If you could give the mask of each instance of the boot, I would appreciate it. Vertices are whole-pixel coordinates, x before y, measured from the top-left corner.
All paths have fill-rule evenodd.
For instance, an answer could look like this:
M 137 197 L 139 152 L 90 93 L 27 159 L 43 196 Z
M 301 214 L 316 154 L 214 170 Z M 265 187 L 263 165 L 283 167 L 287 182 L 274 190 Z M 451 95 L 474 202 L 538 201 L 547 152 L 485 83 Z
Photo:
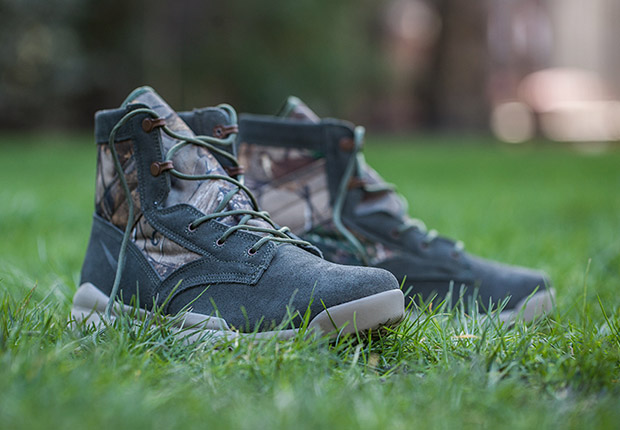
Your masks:
M 467 306 L 476 303 L 480 311 L 490 311 L 501 306 L 500 319 L 513 322 L 519 315 L 527 321 L 549 311 L 554 304 L 554 291 L 547 276 L 541 272 L 486 260 L 465 252 L 463 243 L 439 236 L 435 230 L 428 231 L 422 222 L 407 216 L 407 203 L 364 160 L 362 153 L 364 130 L 347 122 L 330 119 L 321 119 L 298 99 L 291 96 L 278 116 L 241 115 L 238 140 L 239 163 L 246 168 L 245 183 L 276 222 L 290 227 L 294 233 L 317 246 L 328 260 L 342 264 L 367 265 L 390 270 L 402 284 L 410 299 L 421 298 L 424 302 L 435 296 L 454 304 L 461 298 Z M 200 111 L 185 114 L 189 122 Z M 208 131 L 198 127 L 194 131 L 200 134 Z
M 131 93 L 120 108 L 96 112 L 95 134 L 98 151 L 95 208 L 92 231 L 81 274 L 81 284 L 74 297 L 72 315 L 77 320 L 98 321 L 104 314 L 113 317 L 133 303 L 148 312 L 156 308 L 169 316 L 185 311 L 184 321 L 203 331 L 254 332 L 268 336 L 282 322 L 288 322 L 288 328 L 277 332 L 280 337 L 293 336 L 302 324 L 301 315 L 307 314 L 310 329 L 325 333 L 337 330 L 341 333 L 370 330 L 399 321 L 404 313 L 404 298 L 394 277 L 385 270 L 344 266 L 325 261 L 315 247 L 274 223 L 267 212 L 260 211 L 250 191 L 232 176 L 240 174 L 238 162 L 224 149 L 232 147 L 237 131 L 235 112 L 227 104 L 203 111 L 202 124 L 209 132 L 198 138 L 167 104 L 151 88 L 141 87 Z

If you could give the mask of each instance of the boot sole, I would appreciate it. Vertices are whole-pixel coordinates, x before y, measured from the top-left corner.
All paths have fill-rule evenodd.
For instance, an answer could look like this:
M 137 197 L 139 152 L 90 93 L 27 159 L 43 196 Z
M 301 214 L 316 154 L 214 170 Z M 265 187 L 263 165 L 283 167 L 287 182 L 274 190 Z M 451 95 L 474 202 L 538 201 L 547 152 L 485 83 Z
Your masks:
M 404 318 L 404 296 L 401 290 L 390 290 L 324 309 L 309 322 L 308 329 L 321 334 L 327 334 L 331 337 L 359 332 L 363 332 L 397 324 Z M 279 337 L 283 339 L 292 338 L 298 333 L 298 329 L 288 329 L 250 333 L 241 333 L 230 328 L 225 319 L 187 311 L 178 321 L 173 319 L 172 330 L 177 331 L 184 340 L 191 343 L 205 339 L 233 339 L 239 336 L 248 335 L 257 338 Z M 98 327 L 104 325 L 104 315 L 109 297 L 91 283 L 83 283 L 74 295 L 71 316 L 73 320 Z M 112 311 L 112 320 L 123 313 L 135 313 L 136 309 L 127 305 L 116 303 Z M 140 317 L 151 316 L 153 312 L 138 309 Z
M 519 301 L 513 309 L 501 311 L 499 317 L 501 321 L 511 324 L 517 321 L 521 321 L 530 322 L 551 312 L 554 307 L 555 301 L 555 289 L 552 288 L 536 292 L 536 293 Z
M 499 320 L 506 324 L 511 325 L 518 321 L 530 322 L 538 318 L 541 318 L 550 313 L 553 309 L 555 305 L 555 289 L 551 288 L 544 291 L 540 291 L 519 301 L 514 308 L 501 311 L 498 316 Z M 420 312 L 414 309 L 407 312 L 407 316 L 409 320 L 414 321 L 420 318 Z M 480 316 L 484 322 L 491 316 L 481 312 Z M 495 310 L 491 315 L 497 315 Z

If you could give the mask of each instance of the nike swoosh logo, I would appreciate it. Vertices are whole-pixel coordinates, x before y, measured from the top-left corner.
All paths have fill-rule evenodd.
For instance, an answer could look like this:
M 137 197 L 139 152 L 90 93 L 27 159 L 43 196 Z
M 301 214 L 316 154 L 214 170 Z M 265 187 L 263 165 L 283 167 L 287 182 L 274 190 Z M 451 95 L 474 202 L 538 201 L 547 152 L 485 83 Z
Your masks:
M 100 243 L 103 249 L 106 258 L 108 262 L 112 267 L 115 271 L 117 268 L 118 263 L 117 261 L 112 254 L 108 248 L 104 243 L 100 241 Z

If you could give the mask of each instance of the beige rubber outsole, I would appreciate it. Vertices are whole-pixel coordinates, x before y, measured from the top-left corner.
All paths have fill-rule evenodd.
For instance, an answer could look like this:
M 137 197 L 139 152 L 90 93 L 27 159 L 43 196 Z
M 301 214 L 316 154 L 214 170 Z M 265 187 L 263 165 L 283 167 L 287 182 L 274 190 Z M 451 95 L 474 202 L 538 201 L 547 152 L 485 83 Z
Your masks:
M 404 296 L 401 290 L 390 290 L 325 309 L 313 318 L 308 325 L 308 329 L 319 334 L 328 334 L 332 337 L 359 332 L 364 332 L 386 326 L 394 325 L 402 320 L 404 316 Z M 246 334 L 231 329 L 224 319 L 186 311 L 178 320 L 173 320 L 173 327 L 183 339 L 189 342 L 195 342 L 204 339 L 217 339 L 230 340 Z M 71 316 L 76 322 L 83 322 L 97 326 L 103 325 L 104 314 L 109 297 L 91 283 L 83 283 L 74 295 Z M 276 337 L 284 339 L 290 338 L 297 335 L 298 329 L 285 329 L 281 330 L 259 332 L 247 334 L 257 338 L 267 338 Z M 135 309 L 129 306 L 116 303 L 112 311 L 112 319 L 123 313 L 135 312 Z M 150 315 L 149 311 L 139 310 L 140 316 Z
M 549 313 L 553 310 L 555 303 L 555 289 L 549 288 L 538 292 L 519 301 L 513 310 L 505 310 L 499 313 L 500 320 L 506 323 L 513 323 L 517 321 L 521 321 L 530 322 Z
M 496 310 L 492 311 L 490 315 L 480 311 L 479 315 L 484 321 L 492 316 L 497 316 L 501 322 L 511 325 L 519 321 L 530 322 L 538 318 L 543 318 L 553 310 L 555 305 L 555 291 L 552 287 L 538 292 L 521 300 L 511 310 L 503 310 L 497 315 Z M 420 317 L 420 313 L 416 310 L 407 311 L 407 317 L 411 320 L 415 320 Z

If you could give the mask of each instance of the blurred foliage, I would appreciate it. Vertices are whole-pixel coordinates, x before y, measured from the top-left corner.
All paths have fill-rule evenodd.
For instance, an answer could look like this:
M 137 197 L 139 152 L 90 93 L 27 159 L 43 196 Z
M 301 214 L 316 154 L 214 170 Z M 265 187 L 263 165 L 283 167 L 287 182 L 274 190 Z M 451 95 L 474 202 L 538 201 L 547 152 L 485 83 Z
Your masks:
M 327 111 L 345 115 L 372 99 L 382 78 L 380 2 L 365 0 L 277 0 L 266 2 L 251 0 L 224 1 L 220 0 L 144 1 L 96 0 L 0 0 L 0 128 L 90 128 L 95 110 L 117 106 L 134 87 L 145 84 L 154 86 L 174 108 L 184 109 L 226 102 L 243 111 L 270 113 L 276 110 L 288 95 L 294 94 Z

